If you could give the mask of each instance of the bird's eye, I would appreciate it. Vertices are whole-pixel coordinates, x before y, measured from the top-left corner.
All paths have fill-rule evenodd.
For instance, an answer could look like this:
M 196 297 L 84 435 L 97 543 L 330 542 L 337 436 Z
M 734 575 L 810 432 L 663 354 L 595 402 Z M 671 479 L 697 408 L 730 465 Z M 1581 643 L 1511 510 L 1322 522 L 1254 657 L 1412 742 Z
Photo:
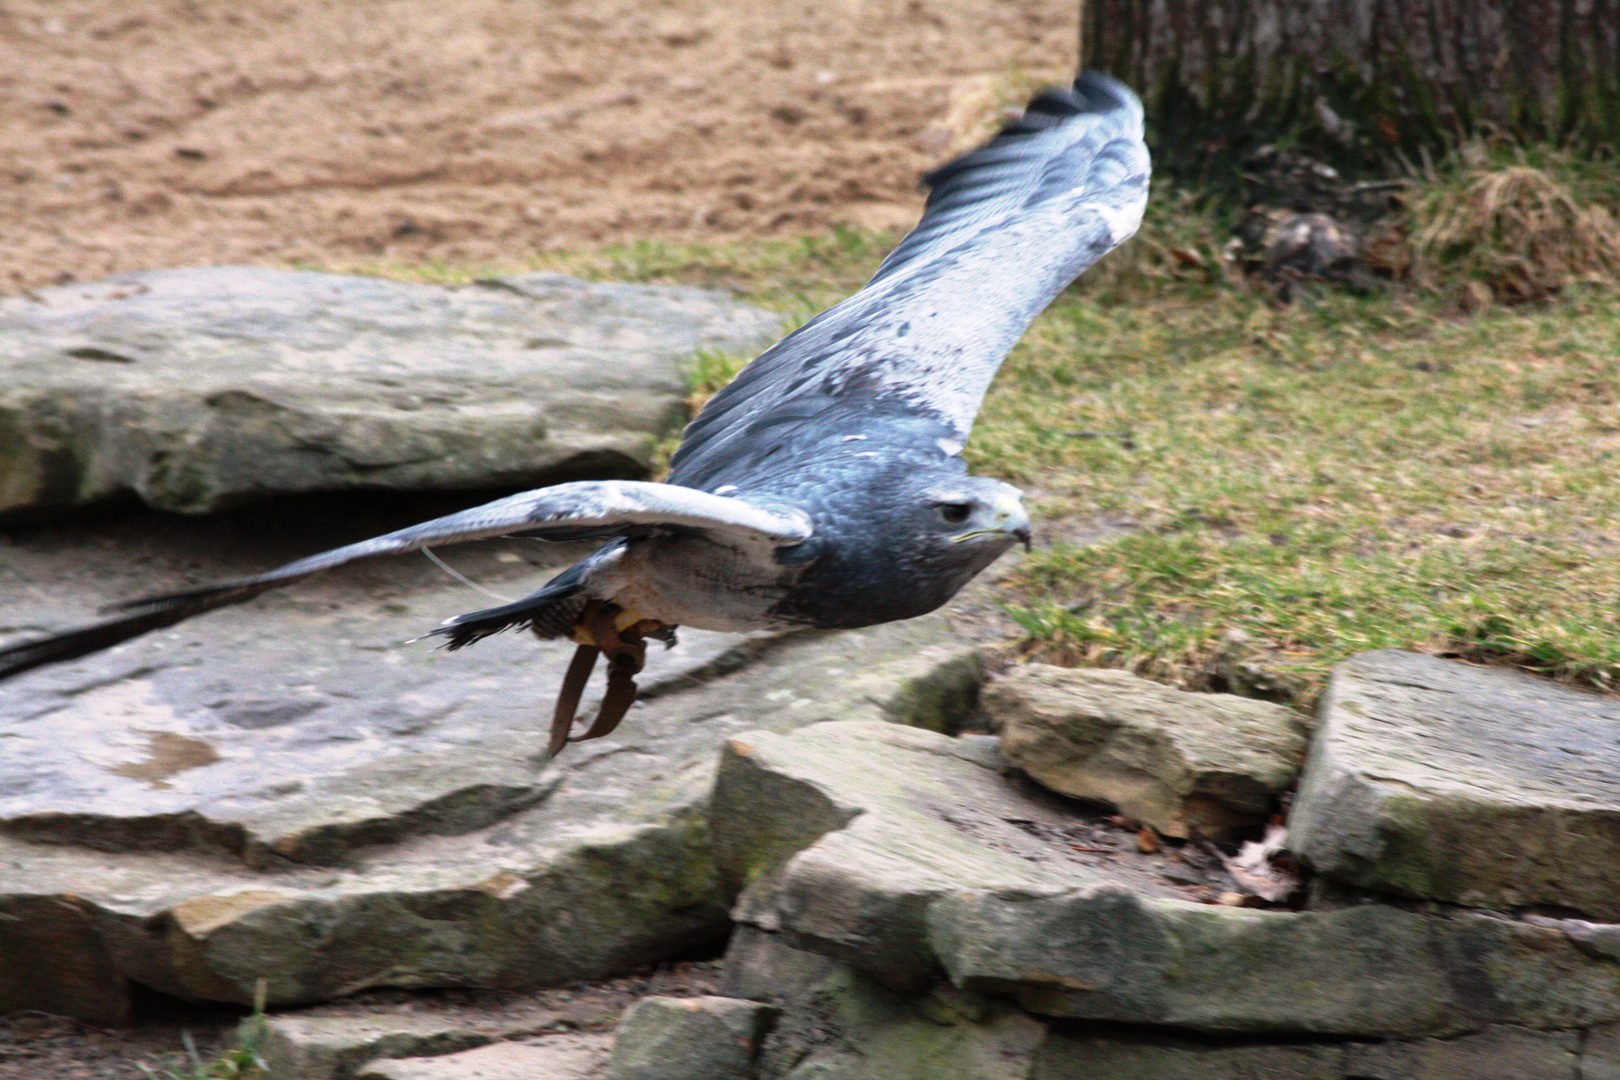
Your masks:
M 942 520 L 950 524 L 960 524 L 968 520 L 971 514 L 971 505 L 961 503 L 948 503 L 940 505 L 939 512 Z

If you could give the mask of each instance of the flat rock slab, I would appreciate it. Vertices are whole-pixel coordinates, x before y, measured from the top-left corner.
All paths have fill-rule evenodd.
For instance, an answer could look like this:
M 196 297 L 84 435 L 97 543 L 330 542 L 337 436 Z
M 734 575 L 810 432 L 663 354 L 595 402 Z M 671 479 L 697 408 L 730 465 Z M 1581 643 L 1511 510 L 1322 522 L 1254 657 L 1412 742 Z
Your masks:
M 614 1080 L 616 1063 L 641 1061 L 650 1080 L 720 1080 L 740 1072 L 751 1080 L 1192 1080 L 1226 1077 L 1272 1080 L 1611 1080 L 1620 1074 L 1620 1025 L 1602 1025 L 1576 1032 L 1496 1025 L 1462 1036 L 1369 1041 L 1208 1038 L 1132 1025 L 1050 1025 L 995 997 L 954 988 L 943 980 L 916 994 L 896 994 L 853 968 L 787 944 L 783 936 L 744 926 L 734 935 L 722 966 L 726 997 L 644 997 L 625 1014 L 608 1053 L 603 1035 L 542 1033 L 576 1021 L 591 1030 L 601 1021 L 567 1020 L 556 1010 L 574 991 L 541 991 L 534 995 L 470 995 L 449 1008 L 441 995 L 414 999 L 396 995 L 364 1006 L 374 1012 L 354 1016 L 352 1002 L 269 1016 L 264 1051 L 269 1080 L 353 1080 L 358 1074 L 450 1079 L 477 1065 L 496 1077 L 515 1065 L 574 1080 Z M 647 992 L 641 981 L 630 977 L 581 996 L 616 1013 L 617 995 Z M 740 1038 L 754 1045 L 728 1067 L 713 1062 Z M 461 1056 L 462 1050 L 492 1043 L 523 1048 Z
M 550 1036 L 526 1042 L 503 1042 L 443 1056 L 380 1060 L 362 1069 L 356 1080 L 600 1080 L 610 1041 L 610 1036 L 591 1034 Z M 268 1080 L 282 1080 L 273 1075 Z
M 943 981 L 910 996 L 893 993 L 853 968 L 787 944 L 787 935 L 740 927 L 725 960 L 725 990 L 777 1006 L 781 1012 L 761 1054 L 759 1080 L 1075 1080 L 1607 1080 L 1617 1075 L 1617 1026 L 1604 1025 L 1577 1032 L 1495 1025 L 1462 1036 L 1380 1040 L 1210 1038 L 1131 1024 L 1048 1025 L 995 997 L 958 989 Z
M 699 350 L 756 351 L 780 333 L 780 317 L 714 292 L 686 288 L 595 284 L 557 274 L 527 274 L 453 288 L 350 276 L 240 267 L 142 272 L 0 300 L 0 516 L 36 516 L 133 494 L 153 508 L 192 513 L 280 494 L 355 489 L 430 489 L 529 486 L 587 476 L 643 476 L 656 443 L 685 420 L 683 367 Z
M 1029 1080 L 1208 1080 L 1215 1077 L 1262 1078 L 1266 1080 L 1572 1080 L 1603 1075 L 1601 1055 L 1584 1052 L 1582 1033 L 1499 1027 L 1455 1038 L 1361 1043 L 1270 1045 L 1225 1045 L 1117 1034 L 1080 1037 L 1053 1034 L 1042 1047 Z
M 1047 1016 L 1157 1024 L 1206 1032 L 1372 1037 L 1448 1034 L 1504 1023 L 1540 1028 L 1576 1027 L 1620 1019 L 1620 963 L 1585 949 L 1561 928 L 1472 913 L 1425 914 L 1377 904 L 1313 911 L 1256 910 L 1190 902 L 1150 875 L 1132 872 L 1126 860 L 1074 851 L 1033 826 L 1063 814 L 1009 785 L 994 747 L 979 740 L 866 722 L 829 722 L 782 734 L 748 732 L 729 741 L 712 802 L 711 823 L 722 875 L 749 883 L 734 913 L 741 923 L 864 971 L 893 987 L 925 987 L 942 968 L 957 988 L 1013 997 L 1028 1011 Z
M 728 742 L 710 811 L 720 872 L 746 889 L 733 916 L 769 932 L 787 931 L 813 948 L 900 987 L 926 986 L 939 967 L 928 939 L 928 909 L 961 886 L 1019 890 L 1062 886 L 1115 859 L 1081 850 L 1061 832 L 1068 815 L 1055 799 L 1036 799 L 1003 779 L 1004 763 L 991 736 L 967 736 L 955 739 L 927 731 L 850 721 L 817 725 L 795 740 L 752 731 Z M 1177 889 L 1126 861 L 1116 868 L 1146 894 L 1169 898 Z
M 453 584 L 437 584 L 387 604 L 331 608 L 302 593 L 221 612 L 86 660 L 32 673 L 0 685 L 0 725 L 6 753 L 0 768 L 0 830 L 14 837 L 109 851 L 164 851 L 215 854 L 257 869 L 349 865 L 371 847 L 415 835 L 459 835 L 484 827 L 540 802 L 557 789 L 573 765 L 603 754 L 589 744 L 571 748 L 550 768 L 542 768 L 540 739 L 553 695 L 574 648 L 570 642 L 539 642 L 529 635 L 502 635 L 453 654 L 413 639 L 447 613 L 479 599 Z M 677 648 L 652 651 L 641 685 L 653 697 L 699 678 L 714 665 L 742 666 L 767 645 L 729 635 L 683 631 Z M 624 725 L 635 738 L 639 707 Z M 599 678 L 588 701 L 600 698 Z
M 602 976 L 677 954 L 724 933 L 731 897 L 710 856 L 705 810 L 722 741 L 758 726 L 781 730 L 832 717 L 908 718 L 913 702 L 937 702 L 940 678 L 969 692 L 973 651 L 939 616 L 858 632 L 750 638 L 683 632 L 680 647 L 650 656 L 643 698 L 613 737 L 575 746 L 543 768 L 538 759 L 546 714 L 571 648 L 508 634 L 453 654 L 408 641 L 448 613 L 479 604 L 463 587 L 427 584 L 408 563 L 364 585 L 338 575 L 136 640 L 100 656 L 27 674 L 0 687 L 0 867 L 0 943 L 12 953 L 52 958 L 47 969 L 0 969 L 0 1008 L 44 1008 L 114 1023 L 126 1007 L 129 978 L 183 997 L 247 1002 L 264 976 L 272 1005 L 319 1001 L 374 986 L 538 986 Z M 24 624 L 39 620 L 43 599 L 0 601 L 0 614 Z
M 630 1005 L 653 994 L 714 994 L 718 974 L 713 965 L 676 962 L 651 973 L 633 974 L 606 980 L 519 992 L 466 990 L 453 993 L 433 992 L 418 995 L 389 991 L 297 1009 L 277 1010 L 264 1017 L 252 1016 L 241 1019 L 241 1039 L 256 1039 L 271 1080 L 352 1080 L 359 1071 L 381 1059 L 439 1057 L 497 1042 L 526 1041 L 560 1035 L 608 1032 Z
M 1321 718 L 1290 822 L 1291 845 L 1319 872 L 1356 886 L 1489 908 L 1556 905 L 1608 922 L 1620 921 L 1620 699 L 1586 694 L 1517 672 L 1480 668 L 1411 653 L 1380 651 L 1362 655 L 1337 667 L 1321 704 Z
M 1123 813 L 1173 837 L 1187 837 L 1194 828 L 1206 836 L 1222 837 L 1264 819 L 1296 776 L 1306 748 L 1303 718 L 1284 706 L 1226 694 L 1191 694 L 1117 670 L 1071 669 L 1029 663 L 992 682 L 982 694 L 982 704 L 1002 738 L 1002 754 L 1041 783 L 1068 796 L 1111 802 Z
M 438 1056 L 472 1049 L 495 1041 L 496 1036 L 447 1019 L 404 1013 L 380 1016 L 340 1017 L 275 1016 L 265 1019 L 260 1054 L 271 1080 L 351 1080 L 364 1066 L 379 1059 Z M 249 1018 L 243 1026 L 261 1021 Z

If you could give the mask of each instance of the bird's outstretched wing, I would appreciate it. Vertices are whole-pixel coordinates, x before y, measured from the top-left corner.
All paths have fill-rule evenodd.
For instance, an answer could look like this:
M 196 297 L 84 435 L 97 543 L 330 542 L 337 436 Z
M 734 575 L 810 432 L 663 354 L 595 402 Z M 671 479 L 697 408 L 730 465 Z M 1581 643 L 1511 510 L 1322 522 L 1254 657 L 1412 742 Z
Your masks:
M 642 536 L 683 530 L 702 531 L 731 546 L 768 550 L 802 542 L 810 536 L 811 526 L 804 512 L 791 508 L 771 508 L 673 485 L 628 481 L 566 483 L 519 494 L 407 528 L 301 559 L 256 576 L 115 605 L 120 616 L 91 626 L 0 649 L 0 679 L 48 663 L 73 659 L 214 609 L 235 604 L 326 569 L 360 559 L 411 552 L 429 547 L 505 535 L 518 535 L 560 540 Z
M 968 436 L 986 390 L 1003 358 L 1038 313 L 1082 271 L 1136 230 L 1145 204 L 1149 175 L 1140 104 L 1130 90 L 1107 76 L 1087 72 L 1069 88 L 1044 91 L 989 144 L 945 165 L 924 179 L 931 189 L 923 218 L 859 293 L 807 323 L 749 364 L 689 425 L 672 463 L 671 482 L 707 488 L 741 460 L 760 454 L 759 434 L 815 420 L 830 409 L 863 404 L 893 414 L 896 410 L 937 422 L 917 427 L 959 448 Z

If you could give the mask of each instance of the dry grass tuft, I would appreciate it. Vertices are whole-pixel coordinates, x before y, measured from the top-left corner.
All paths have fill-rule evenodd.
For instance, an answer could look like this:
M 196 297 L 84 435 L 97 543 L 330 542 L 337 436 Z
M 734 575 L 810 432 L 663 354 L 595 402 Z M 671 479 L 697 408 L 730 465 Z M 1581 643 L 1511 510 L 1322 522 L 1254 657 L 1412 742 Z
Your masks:
M 1465 149 L 1450 176 L 1431 176 L 1413 185 L 1407 223 L 1406 274 L 1417 285 L 1442 292 L 1454 292 L 1465 308 L 1479 308 L 1493 300 L 1510 303 L 1544 300 L 1578 282 L 1609 286 L 1620 284 L 1620 219 L 1614 194 L 1583 180 L 1583 168 L 1572 161 L 1549 157 L 1541 167 L 1523 160 L 1509 163 L 1487 161 L 1487 151 L 1477 146 Z

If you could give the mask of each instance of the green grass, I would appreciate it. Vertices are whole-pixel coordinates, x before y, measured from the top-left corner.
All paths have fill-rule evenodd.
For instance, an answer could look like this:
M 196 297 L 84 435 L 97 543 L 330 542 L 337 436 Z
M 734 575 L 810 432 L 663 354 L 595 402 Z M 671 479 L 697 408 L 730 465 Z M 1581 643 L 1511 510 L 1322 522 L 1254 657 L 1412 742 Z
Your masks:
M 886 253 L 900 239 L 900 234 L 837 228 L 830 235 L 723 243 L 645 241 L 586 250 L 538 253 L 506 264 L 405 263 L 393 260 L 359 260 L 318 264 L 294 263 L 293 268 L 362 274 L 437 284 L 460 285 L 484 278 L 536 271 L 564 272 L 592 280 L 692 285 L 728 291 L 741 298 L 782 312 L 790 323 L 801 322 L 860 287 Z
M 1106 260 L 1040 318 L 1001 371 L 966 454 L 975 469 L 1025 486 L 1033 512 L 1056 536 L 1103 530 L 1111 538 L 1087 546 L 1056 543 L 1028 559 L 1005 595 L 1008 612 L 1027 632 L 1026 653 L 1062 663 L 1118 665 L 1185 686 L 1243 689 L 1309 705 L 1332 664 L 1366 648 L 1408 648 L 1516 665 L 1605 690 L 1620 677 L 1620 620 L 1614 615 L 1620 542 L 1620 299 L 1612 288 L 1576 284 L 1546 302 L 1462 316 L 1445 289 L 1416 286 L 1359 299 L 1326 292 L 1284 309 L 1243 282 L 1220 253 L 1230 222 L 1195 196 L 1157 189 L 1139 237 Z M 345 269 L 447 282 L 525 269 L 555 269 L 595 278 L 715 286 L 779 311 L 792 326 L 858 288 L 897 237 L 842 231 L 817 239 L 719 244 L 644 244 L 538 258 L 522 266 L 465 270 L 357 265 Z M 700 356 L 690 374 L 694 408 L 737 370 L 745 357 Z M 1410 205 L 1428 206 L 1425 189 L 1412 190 Z
M 265 1009 L 267 988 L 266 981 L 262 978 L 257 981 L 252 1012 L 239 1026 L 235 1045 L 214 1057 L 205 1059 L 188 1031 L 182 1030 L 184 1062 L 158 1071 L 142 1063 L 136 1063 L 148 1080 L 256 1080 L 264 1075 L 266 1067 L 261 1053 L 267 1030 Z
M 1283 696 L 1310 699 L 1330 664 L 1368 648 L 1413 648 L 1506 662 L 1605 688 L 1620 672 L 1620 621 L 1614 614 L 1620 495 L 1614 480 L 1620 441 L 1620 302 L 1597 295 L 1459 321 L 1423 300 L 1324 298 L 1307 307 L 1280 310 L 1241 290 L 1219 290 L 1122 306 L 1071 294 L 1056 304 L 1005 366 L 968 453 L 975 467 L 1029 487 L 1039 515 L 1104 521 L 1122 535 L 1102 545 L 1041 550 L 1023 568 L 1010 611 L 1031 635 L 1030 652 L 1063 662 L 1119 665 L 1189 685 L 1219 685 L 1228 678 L 1234 651 L 1274 675 Z

